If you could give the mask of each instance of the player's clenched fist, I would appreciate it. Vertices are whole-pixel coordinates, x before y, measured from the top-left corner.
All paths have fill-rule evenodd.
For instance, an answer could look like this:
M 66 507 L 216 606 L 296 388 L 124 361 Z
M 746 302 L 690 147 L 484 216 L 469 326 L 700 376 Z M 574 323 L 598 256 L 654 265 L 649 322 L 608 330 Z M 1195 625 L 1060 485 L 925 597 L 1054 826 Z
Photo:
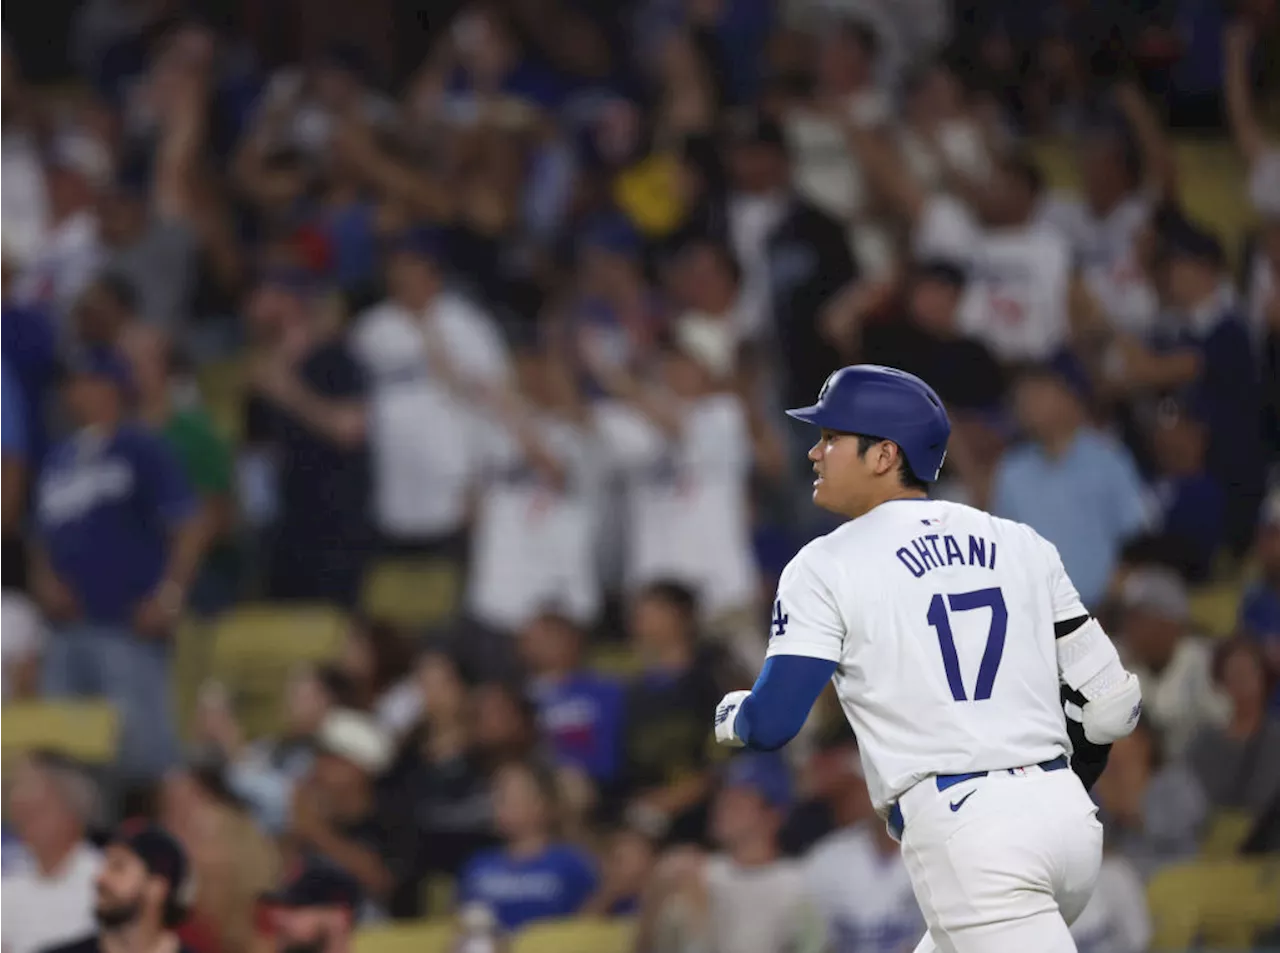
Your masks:
M 738 713 L 744 701 L 750 696 L 751 692 L 739 690 L 729 693 L 721 701 L 717 707 L 715 718 L 715 731 L 716 741 L 721 744 L 737 747 L 741 747 L 744 743 L 735 730 L 735 725 Z

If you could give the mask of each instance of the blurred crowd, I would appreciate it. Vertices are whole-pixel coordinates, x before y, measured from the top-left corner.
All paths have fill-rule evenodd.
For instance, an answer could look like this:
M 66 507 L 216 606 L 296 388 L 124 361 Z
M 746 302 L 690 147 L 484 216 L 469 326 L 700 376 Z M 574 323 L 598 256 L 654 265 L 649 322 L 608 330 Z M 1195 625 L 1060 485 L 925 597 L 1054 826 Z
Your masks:
M 810 503 L 809 433 L 780 410 L 810 403 L 831 371 L 851 362 L 884 363 L 920 374 L 945 399 L 955 427 L 938 493 L 1029 524 L 1058 546 L 1069 574 L 1143 682 L 1144 722 L 1116 747 L 1094 794 L 1109 835 L 1101 883 L 1075 934 L 1088 953 L 1139 953 L 1153 940 L 1145 885 L 1212 842 L 1233 857 L 1280 852 L 1280 137 L 1265 130 L 1276 101 L 1280 14 L 1271 0 L 1100 3 L 1087 0 L 495 0 L 491 2 L 82 0 L 52 32 L 6 10 L 3 87 L 3 686 L 5 702 L 106 696 L 120 713 L 120 758 L 104 772 L 37 750 L 5 774 L 4 951 L 34 953 L 133 915 L 165 929 L 181 899 L 184 943 L 198 953 L 277 949 L 340 953 L 352 923 L 461 914 L 458 936 L 500 942 L 533 921 L 579 914 L 633 918 L 638 951 L 911 951 L 924 927 L 896 846 L 870 808 L 852 733 L 825 702 L 787 753 L 723 756 L 711 746 L 711 713 L 723 692 L 749 686 L 765 653 L 776 574 L 802 544 L 832 526 Z M 351 621 L 338 657 L 293 672 L 277 730 L 253 738 L 227 685 L 205 681 L 186 731 L 173 714 L 174 634 L 183 623 L 259 603 L 339 606 Z M 370 571 L 387 558 L 444 562 L 459 572 L 457 612 L 431 631 L 410 631 L 363 611 Z M 1227 578 L 1243 588 L 1231 636 L 1212 640 L 1193 622 L 1192 593 Z M 1174 142 L 1191 134 L 1221 141 L 1232 161 L 1189 184 Z M 1204 181 L 1248 210 L 1231 234 L 1189 211 Z M 1050 186 L 1038 145 L 1066 141 L 1074 191 Z M 171 837 L 197 886 L 181 892 L 165 840 Z M 103 837 L 120 817 L 144 817 L 158 828 Z M 595 667 L 601 645 L 628 659 L 623 673 Z

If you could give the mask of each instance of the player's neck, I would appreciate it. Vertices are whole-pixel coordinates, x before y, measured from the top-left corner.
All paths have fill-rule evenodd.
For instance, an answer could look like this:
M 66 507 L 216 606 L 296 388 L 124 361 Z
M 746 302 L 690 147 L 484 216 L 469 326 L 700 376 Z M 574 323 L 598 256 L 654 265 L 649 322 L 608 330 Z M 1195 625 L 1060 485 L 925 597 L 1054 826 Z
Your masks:
M 924 500 L 929 498 L 926 491 L 911 487 L 905 487 L 900 485 L 874 498 L 872 502 L 862 512 L 851 514 L 852 518 L 856 518 L 865 514 L 886 503 L 905 500 Z
M 134 922 L 115 930 L 105 931 L 101 934 L 101 943 L 104 953 L 175 953 L 179 948 L 176 938 L 161 927 Z
M 778 852 L 776 844 L 771 837 L 757 837 L 735 845 L 731 853 L 731 858 L 736 866 L 743 868 L 754 868 L 766 866 L 774 862 L 778 856 Z

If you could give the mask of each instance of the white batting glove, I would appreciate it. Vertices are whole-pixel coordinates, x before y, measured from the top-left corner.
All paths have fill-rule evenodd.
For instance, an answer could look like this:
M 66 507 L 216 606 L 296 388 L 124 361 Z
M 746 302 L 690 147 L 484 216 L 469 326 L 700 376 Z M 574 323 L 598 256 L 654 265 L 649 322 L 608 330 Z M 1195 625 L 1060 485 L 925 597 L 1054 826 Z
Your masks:
M 726 694 L 717 707 L 715 718 L 715 734 L 717 743 L 733 747 L 742 747 L 745 743 L 736 733 L 735 726 L 738 713 L 743 703 L 751 695 L 750 691 L 743 691 L 739 690 Z

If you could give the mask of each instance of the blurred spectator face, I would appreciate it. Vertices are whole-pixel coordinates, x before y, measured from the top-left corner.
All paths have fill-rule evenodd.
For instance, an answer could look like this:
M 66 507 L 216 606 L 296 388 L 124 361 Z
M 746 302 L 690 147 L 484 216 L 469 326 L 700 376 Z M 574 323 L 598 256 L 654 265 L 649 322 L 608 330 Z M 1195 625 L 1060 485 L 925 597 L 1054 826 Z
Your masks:
M 1037 199 L 1038 185 L 1032 178 L 1035 171 L 1019 162 L 1008 161 L 997 165 L 991 195 L 993 200 L 990 212 L 990 224 L 997 226 L 1015 226 L 1024 224 L 1032 214 Z
M 583 290 L 589 295 L 596 295 L 607 298 L 632 288 L 639 279 L 640 273 L 637 263 L 632 257 L 599 245 L 588 245 L 582 252 L 579 267 Z
M 77 426 L 108 426 L 120 420 L 124 408 L 118 385 L 108 378 L 94 374 L 77 373 L 69 380 L 66 390 L 66 401 L 69 414 Z
M 942 335 L 951 335 L 956 327 L 955 316 L 961 298 L 962 288 L 934 276 L 921 276 L 912 283 L 909 295 L 908 305 L 911 316 L 919 326 L 931 332 Z
M 603 880 L 614 886 L 620 896 L 626 898 L 639 896 L 647 885 L 656 859 L 656 852 L 654 842 L 637 831 L 622 829 L 611 836 L 603 861 Z
M 1099 133 L 1088 138 L 1082 150 L 1080 162 L 1083 189 L 1087 202 L 1095 212 L 1106 213 L 1129 192 L 1133 184 L 1127 167 L 1122 143 L 1114 136 Z
M 71 168 L 60 165 L 54 165 L 46 172 L 46 181 L 51 209 L 55 220 L 59 220 L 85 208 L 90 208 L 94 203 L 95 191 L 88 178 Z
M 105 928 L 117 928 L 133 922 L 148 908 L 157 909 L 163 904 L 166 887 L 156 878 L 151 878 L 143 861 L 127 847 L 121 844 L 111 844 L 104 853 L 103 865 L 96 881 L 96 903 L 94 912 L 99 923 Z
M 741 143 L 731 147 L 728 154 L 728 167 L 731 180 L 735 189 L 746 194 L 765 194 L 786 189 L 790 178 L 787 158 L 781 149 L 773 145 L 762 143 Z
M 581 636 L 572 623 L 552 615 L 542 615 L 530 622 L 521 633 L 520 644 L 522 655 L 531 672 L 536 675 L 572 672 L 579 667 L 581 652 Z
M 1265 660 L 1257 644 L 1241 639 L 1236 639 L 1220 648 L 1214 667 L 1215 679 L 1230 699 L 1235 713 L 1258 713 L 1265 710 L 1268 696 Z
M 740 786 L 730 786 L 722 789 L 717 795 L 713 803 L 710 825 L 712 838 L 719 845 L 728 850 L 747 840 L 754 840 L 763 832 L 775 832 L 779 823 L 778 813 L 752 788 Z
M 1163 271 L 1163 286 L 1170 306 L 1179 310 L 1190 310 L 1216 291 L 1221 280 L 1221 272 L 1215 263 L 1189 255 L 1174 253 L 1165 260 Z
M 388 288 L 395 299 L 412 308 L 422 307 L 431 301 L 440 290 L 441 280 L 438 268 L 428 256 L 401 251 L 391 255 L 387 265 Z
M 964 92 L 956 78 L 948 69 L 940 65 L 935 65 L 926 72 L 911 91 L 907 105 L 908 115 L 914 124 L 925 127 L 956 116 L 961 112 L 964 100 Z
M 121 338 L 121 350 L 129 362 L 132 381 L 139 395 L 144 398 L 164 393 L 169 385 L 169 347 L 167 338 L 162 331 L 146 325 L 136 324 L 127 329 Z
M 1135 607 L 1124 610 L 1121 630 L 1124 643 L 1139 662 L 1149 667 L 1160 669 L 1167 663 L 1184 631 L 1183 624 L 1154 609 Z
M 730 308 L 738 297 L 738 283 L 732 267 L 723 249 L 709 243 L 696 243 L 682 252 L 673 271 L 673 289 L 681 304 L 690 309 L 710 314 L 722 314 Z
M 9 783 L 7 815 L 21 842 L 29 847 L 37 856 L 75 843 L 83 837 L 84 821 L 68 801 L 48 770 L 32 759 L 24 758 L 13 771 Z
M 819 87 L 829 94 L 841 95 L 856 91 L 866 86 L 871 80 L 874 67 L 874 40 L 869 30 L 861 25 L 842 23 L 835 28 L 825 31 L 819 40 L 816 67 Z
M 1264 575 L 1273 585 L 1280 581 L 1280 522 L 1268 519 L 1260 529 L 1256 541 L 1255 547 L 1258 560 Z
M 424 699 L 424 707 L 429 719 L 451 721 L 460 718 L 464 715 L 468 699 L 467 689 L 454 662 L 446 655 L 434 652 L 425 655 L 419 663 L 417 670 L 418 683 Z
M 306 304 L 298 293 L 274 281 L 264 281 L 253 291 L 247 304 L 246 311 L 250 333 L 256 343 L 271 345 L 278 344 L 290 330 L 305 323 Z
M 487 752 L 516 757 L 531 747 L 536 740 L 536 727 L 533 721 L 533 712 L 509 687 L 499 684 L 486 684 L 478 687 L 474 695 L 475 709 L 475 740 L 478 746 Z
M 636 599 L 631 612 L 630 628 L 640 655 L 645 656 L 692 637 L 690 630 L 691 620 L 686 619 L 681 609 L 667 600 L 655 595 L 647 594 Z
M 87 287 L 75 304 L 73 316 L 77 335 L 82 343 L 93 345 L 114 345 L 123 329 L 133 321 L 133 315 L 130 302 L 123 299 L 121 293 L 106 281 L 95 281 Z
M 322 750 L 316 757 L 313 776 L 314 782 L 320 790 L 331 798 L 332 803 L 340 804 L 349 802 L 353 795 L 364 790 L 370 781 L 369 775 L 358 765 L 347 758 Z
M 296 737 L 309 737 L 316 733 L 325 716 L 333 706 L 333 700 L 315 668 L 306 667 L 295 672 L 288 682 L 285 699 L 287 732 Z
M 314 73 L 314 86 L 317 99 L 322 106 L 336 114 L 341 114 L 358 105 L 362 90 L 362 84 L 358 75 L 341 64 L 333 61 L 327 61 Z
M 452 39 L 463 65 L 476 85 L 484 87 L 495 85 L 502 80 L 515 63 L 517 53 L 514 43 L 502 21 L 488 10 L 478 9 L 457 17 L 452 29 Z
M 311 907 L 285 907 L 274 910 L 272 919 L 274 927 L 277 953 L 326 953 L 337 938 L 346 937 L 350 932 L 350 912 L 341 908 Z
M 1078 401 L 1066 384 L 1051 374 L 1026 375 L 1018 381 L 1015 390 L 1015 409 L 1020 426 L 1034 440 L 1042 442 L 1050 440 L 1077 424 L 1080 412 Z
M 523 765 L 509 764 L 500 769 L 495 777 L 493 791 L 495 824 L 500 834 L 509 841 L 545 834 L 550 827 L 552 806 L 549 802 L 547 796 L 530 770 Z

